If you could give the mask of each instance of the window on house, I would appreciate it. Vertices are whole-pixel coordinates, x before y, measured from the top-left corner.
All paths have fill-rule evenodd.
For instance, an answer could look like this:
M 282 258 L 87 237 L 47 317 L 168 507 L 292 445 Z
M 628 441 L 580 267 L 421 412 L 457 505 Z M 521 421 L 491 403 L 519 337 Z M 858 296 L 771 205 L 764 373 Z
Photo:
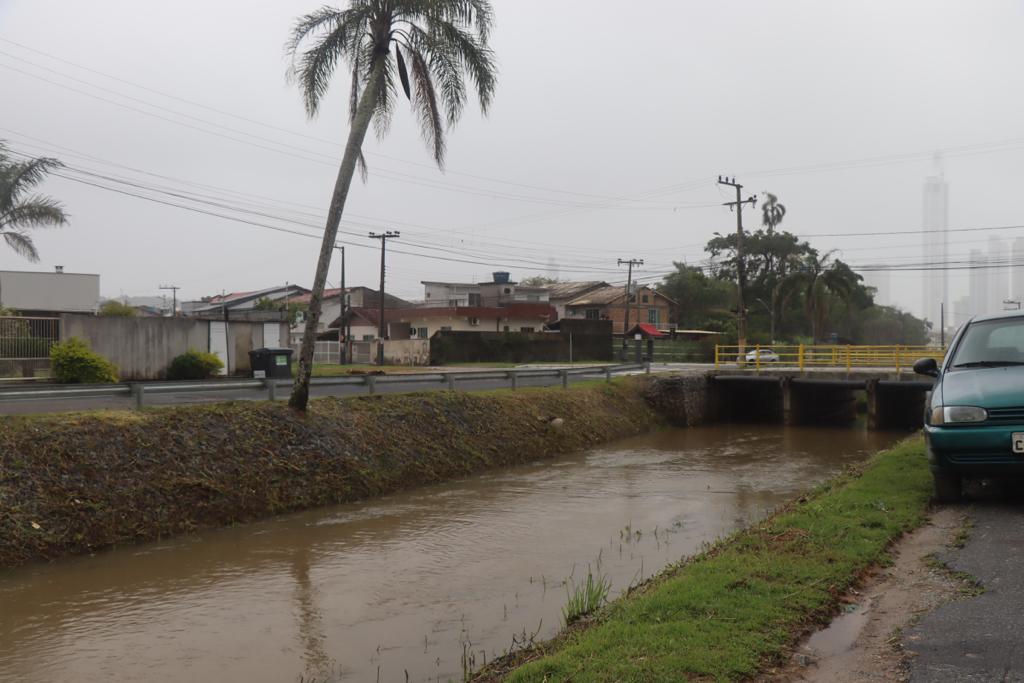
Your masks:
M 418 327 L 417 330 L 417 337 L 426 339 L 428 336 L 428 327 Z
M 503 331 L 507 333 L 510 331 L 510 327 L 507 325 L 506 324 L 503 328 Z
M 442 331 L 450 331 L 452 330 L 451 326 L 443 326 L 439 329 Z
M 524 333 L 531 333 L 535 331 L 535 327 L 521 327 L 520 331 Z
M 659 309 L 654 308 L 650 308 L 648 311 L 648 322 L 656 325 L 660 323 Z
M 596 320 L 600 319 L 600 310 L 595 308 L 585 309 L 585 319 L 590 320 Z
M 366 334 L 362 335 L 362 340 L 365 341 L 371 341 L 375 340 L 376 336 L 373 334 Z
M 642 303 L 648 303 L 649 301 L 649 297 L 647 294 L 643 294 L 645 295 L 642 295 Z

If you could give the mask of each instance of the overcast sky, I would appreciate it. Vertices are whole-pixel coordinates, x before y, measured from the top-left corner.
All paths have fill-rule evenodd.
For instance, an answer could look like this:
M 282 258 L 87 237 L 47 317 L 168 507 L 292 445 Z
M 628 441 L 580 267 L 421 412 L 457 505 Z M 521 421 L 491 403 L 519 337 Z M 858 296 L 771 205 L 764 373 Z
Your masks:
M 368 230 L 401 229 L 388 260 L 388 291 L 422 299 L 421 280 L 486 280 L 493 270 L 511 270 L 515 279 L 556 269 L 560 278 L 624 280 L 616 258 L 644 258 L 643 277 L 659 277 L 678 259 L 697 263 L 712 232 L 735 229 L 735 217 L 719 204 L 731 197 L 714 182 L 719 173 L 735 175 L 749 193 L 774 192 L 789 209 L 784 226 L 854 264 L 919 262 L 921 250 L 921 228 L 923 180 L 936 171 L 931 153 L 944 149 L 943 168 L 950 185 L 950 227 L 990 227 L 1023 223 L 1018 193 L 1024 182 L 1022 13 L 1020 2 L 867 2 L 777 1 L 612 3 L 600 0 L 497 0 L 493 44 L 501 69 L 494 107 L 486 119 L 473 106 L 450 134 L 447 174 L 434 168 L 407 106 L 400 106 L 388 138 L 367 140 L 370 182 L 354 184 L 346 212 L 349 284 L 377 285 L 379 254 L 364 236 Z M 298 90 L 286 82 L 283 46 L 294 18 L 319 6 L 317 1 L 0 0 L 0 137 L 18 151 L 59 157 L 75 169 L 127 180 L 140 188 L 80 174 L 76 177 L 165 201 L 307 233 L 320 233 L 346 130 L 346 74 L 341 73 L 318 120 L 306 120 Z M 159 284 L 178 284 L 183 298 L 311 281 L 319 241 L 168 206 L 56 177 L 44 189 L 66 203 L 71 225 L 36 237 L 43 260 L 37 267 L 0 248 L 0 269 L 47 269 L 100 273 L 103 296 L 157 294 Z M 1024 236 L 1021 229 L 950 234 L 951 256 L 988 248 L 989 236 Z M 921 272 L 892 274 L 894 302 L 921 311 Z M 185 191 L 226 207 L 196 204 L 155 190 Z M 951 274 L 953 297 L 965 292 L 967 275 Z M 745 217 L 748 229 L 759 226 L 760 211 Z

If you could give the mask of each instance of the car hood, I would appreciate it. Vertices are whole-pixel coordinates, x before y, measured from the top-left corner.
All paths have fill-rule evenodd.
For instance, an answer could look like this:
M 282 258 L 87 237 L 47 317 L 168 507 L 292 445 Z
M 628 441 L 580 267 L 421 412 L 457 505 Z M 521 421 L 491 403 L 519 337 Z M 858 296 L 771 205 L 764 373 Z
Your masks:
M 952 370 L 944 374 L 941 381 L 941 396 L 943 405 L 968 405 L 986 408 L 1003 408 L 1024 406 L 1024 366 L 1013 366 L 1009 367 L 983 368 Z

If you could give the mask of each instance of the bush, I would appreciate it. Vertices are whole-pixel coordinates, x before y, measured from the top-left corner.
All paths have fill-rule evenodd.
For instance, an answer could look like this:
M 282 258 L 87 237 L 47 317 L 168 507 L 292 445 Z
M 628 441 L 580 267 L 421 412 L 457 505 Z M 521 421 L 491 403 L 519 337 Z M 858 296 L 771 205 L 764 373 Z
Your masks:
M 98 312 L 98 316 L 111 317 L 134 317 L 138 314 L 134 308 L 125 303 L 119 302 L 115 300 L 108 300 L 101 305 Z
M 207 379 L 217 374 L 225 366 L 220 358 L 212 353 L 199 351 L 195 349 L 190 349 L 185 353 L 178 356 L 170 363 L 167 372 L 167 378 L 171 380 L 198 380 Z
M 118 380 L 117 369 L 110 361 L 91 350 L 87 342 L 79 338 L 72 337 L 51 347 L 50 354 L 53 376 L 59 383 L 76 383 L 95 384 L 114 383 Z

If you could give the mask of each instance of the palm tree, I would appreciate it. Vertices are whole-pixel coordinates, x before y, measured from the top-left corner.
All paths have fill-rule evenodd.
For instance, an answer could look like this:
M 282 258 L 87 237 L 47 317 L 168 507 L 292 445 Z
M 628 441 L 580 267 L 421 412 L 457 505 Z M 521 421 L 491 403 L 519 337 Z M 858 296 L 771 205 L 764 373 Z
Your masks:
M 444 165 L 446 129 L 458 121 L 467 101 L 466 77 L 471 81 L 485 115 L 493 96 L 496 83 L 496 63 L 488 42 L 493 16 L 490 0 L 352 0 L 347 10 L 325 7 L 297 19 L 286 49 L 294 61 L 289 75 L 300 85 L 308 117 L 316 117 L 339 61 L 351 66 L 350 130 L 331 201 L 311 295 L 296 380 L 289 405 L 303 412 L 308 404 L 308 389 L 324 287 L 339 225 L 357 162 L 366 173 L 361 148 L 372 120 L 379 137 L 387 132 L 394 110 L 399 84 L 412 104 L 421 132 L 440 168 Z
M 784 219 L 786 212 L 786 207 L 778 201 L 778 197 L 772 193 L 764 192 L 765 200 L 762 206 L 762 223 L 765 227 L 770 236 Z
M 833 295 L 845 300 L 853 293 L 862 277 L 856 273 L 846 263 L 833 258 L 834 250 L 820 256 L 815 250 L 804 257 L 804 263 L 800 271 L 793 275 L 803 284 L 805 310 L 810 321 L 812 342 L 817 342 L 820 330 L 828 314 L 828 298 Z
M 40 256 L 28 231 L 37 228 L 63 226 L 68 222 L 62 205 L 51 197 L 32 193 L 33 189 L 45 179 L 48 173 L 63 166 L 58 160 L 50 158 L 39 158 L 16 161 L 12 160 L 6 147 L 0 142 L 0 235 L 10 248 L 30 261 L 37 262 Z

